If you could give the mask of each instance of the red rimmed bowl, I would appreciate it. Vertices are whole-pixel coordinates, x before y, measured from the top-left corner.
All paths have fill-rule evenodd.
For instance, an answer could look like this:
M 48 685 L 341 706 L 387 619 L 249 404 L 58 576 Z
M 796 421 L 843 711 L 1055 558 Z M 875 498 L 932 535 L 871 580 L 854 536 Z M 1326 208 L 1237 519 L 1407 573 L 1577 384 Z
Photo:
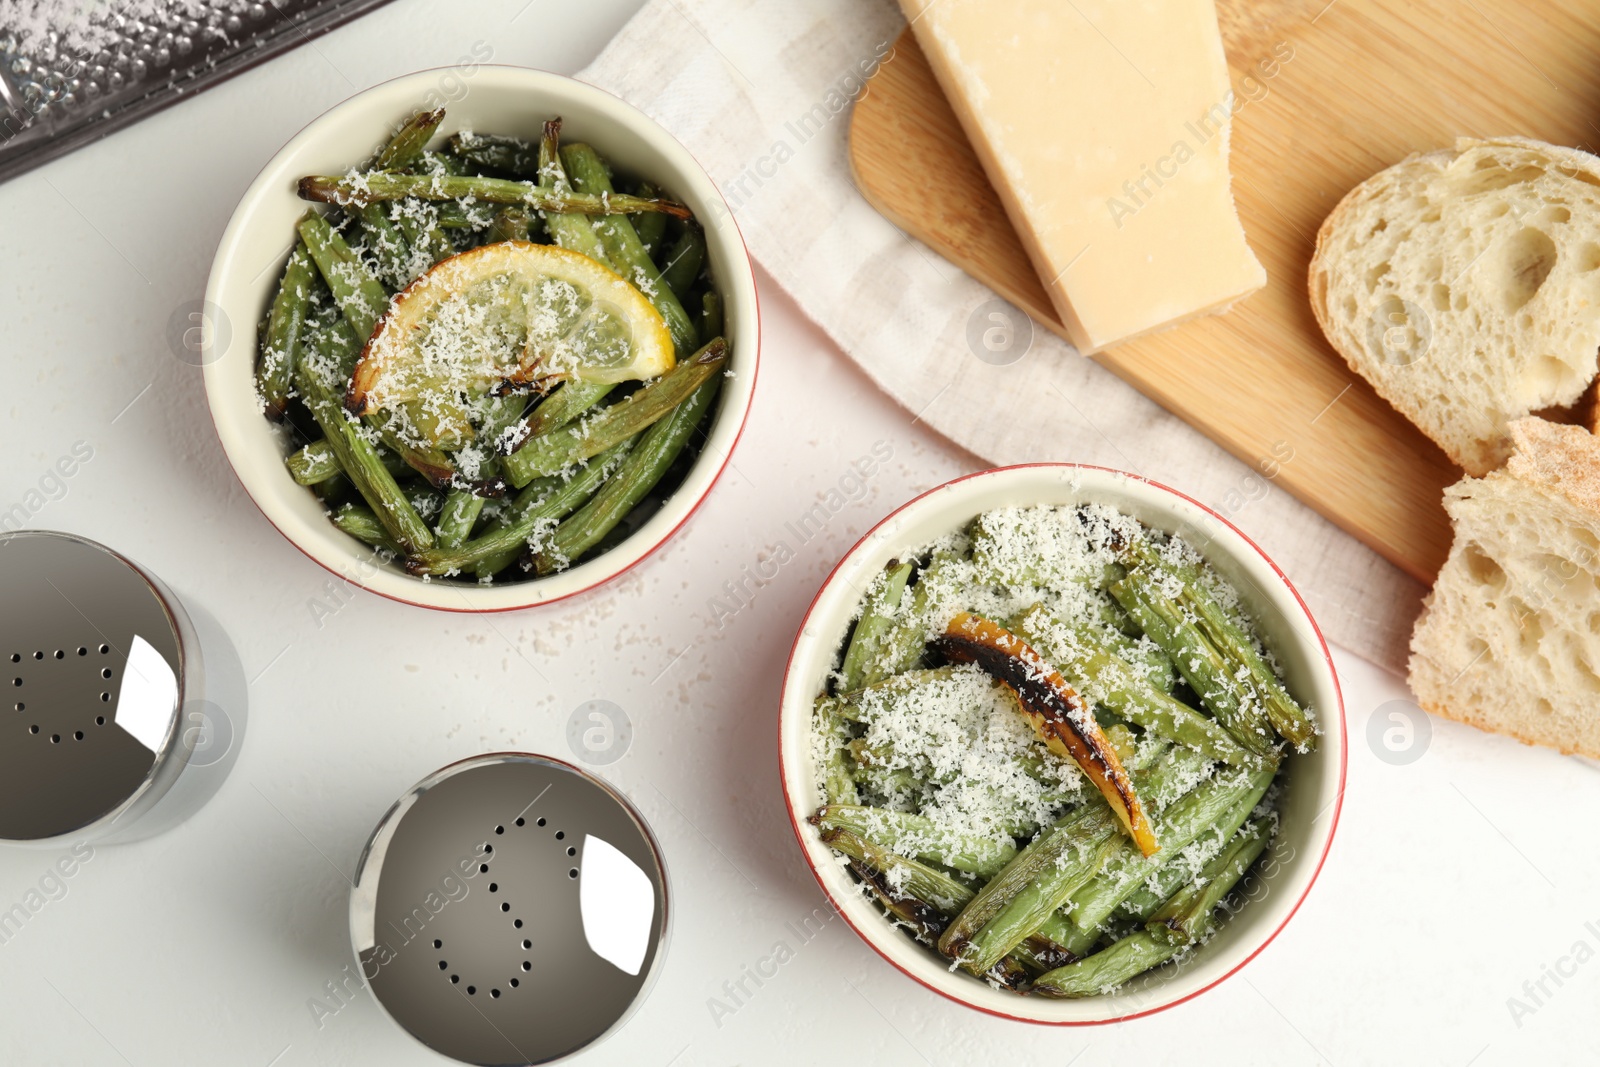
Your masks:
M 443 610 L 484 612 L 520 609 L 573 596 L 622 574 L 670 539 L 705 498 L 727 463 L 748 415 L 757 373 L 760 339 L 759 309 L 751 262 L 730 210 L 708 175 L 679 142 L 639 110 L 596 87 L 548 72 L 507 66 L 477 66 L 468 78 L 455 69 L 422 71 L 365 90 L 314 120 L 275 155 L 247 190 L 226 229 L 208 280 L 202 358 L 207 396 L 218 438 L 244 488 L 270 523 L 312 560 L 345 579 L 391 599 Z M 343 172 L 369 154 L 396 124 L 424 106 L 448 108 L 440 139 L 462 128 L 538 139 L 544 119 L 560 115 L 567 139 L 590 143 L 623 172 L 646 176 L 692 209 L 705 230 L 709 261 L 724 301 L 726 332 L 731 345 L 730 367 L 697 460 L 681 484 L 626 540 L 608 551 L 548 578 L 485 586 L 468 582 L 418 579 L 333 526 L 315 495 L 292 480 L 282 461 L 299 444 L 263 417 L 255 391 L 256 329 L 272 297 L 299 218 L 308 206 L 296 193 L 297 179 L 308 174 Z
M 1037 464 L 991 470 L 954 480 L 910 501 L 869 531 L 838 564 L 813 601 L 794 644 L 785 676 L 780 711 L 780 770 L 791 823 L 807 862 L 833 905 L 859 935 L 891 964 L 926 987 L 966 1006 L 1020 1021 L 1061 1025 L 1110 1023 L 1156 1012 L 1196 997 L 1243 967 L 1285 927 L 1307 895 L 1331 846 L 1343 796 L 1347 741 L 1342 700 L 1332 660 L 1312 616 L 1287 578 L 1253 542 L 1219 515 L 1178 491 L 1133 475 L 1102 468 L 1060 464 Z M 1055 1000 L 1000 991 L 958 970 L 890 924 L 804 819 L 819 805 L 819 778 L 809 750 L 811 707 L 835 664 L 863 589 L 888 561 L 961 527 L 980 513 L 1002 507 L 1085 503 L 1110 505 L 1153 528 L 1184 536 L 1238 592 L 1265 642 L 1281 663 L 1289 690 L 1317 713 L 1323 734 L 1313 754 L 1291 756 L 1285 772 L 1279 835 L 1262 861 L 1249 900 L 1226 921 L 1215 936 L 1186 959 L 1140 976 L 1111 994 L 1076 1000 Z

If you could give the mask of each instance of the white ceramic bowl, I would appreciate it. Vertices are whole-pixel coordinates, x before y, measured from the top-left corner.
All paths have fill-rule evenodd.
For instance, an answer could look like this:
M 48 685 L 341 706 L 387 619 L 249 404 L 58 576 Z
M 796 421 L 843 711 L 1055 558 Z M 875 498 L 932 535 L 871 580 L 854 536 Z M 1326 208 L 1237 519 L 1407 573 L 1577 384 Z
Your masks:
M 1323 864 L 1338 821 L 1345 777 L 1346 737 L 1342 700 L 1332 661 L 1316 624 L 1288 580 L 1254 543 L 1220 516 L 1177 491 L 1126 473 L 1086 466 L 1038 464 L 992 470 L 957 479 L 912 500 L 868 532 L 840 562 L 812 603 L 791 652 L 780 704 L 780 768 L 790 819 L 809 865 L 836 909 L 867 943 L 897 968 L 929 988 L 967 1006 L 1016 1020 L 1063 1025 L 1115 1022 L 1158 1011 L 1197 996 L 1239 969 L 1270 942 L 1296 912 Z M 962 972 L 951 972 L 940 958 L 889 924 L 875 903 L 865 899 L 806 818 L 818 806 L 818 778 L 810 756 L 808 734 L 812 705 L 833 665 L 859 599 L 859 592 L 891 559 L 958 528 L 978 514 L 1001 506 L 1109 504 L 1153 528 L 1184 535 L 1238 591 L 1283 667 L 1290 692 L 1316 710 L 1324 734 L 1312 755 L 1290 757 L 1278 838 L 1257 869 L 1263 877 L 1249 899 L 1207 944 L 1183 962 L 1136 979 L 1111 995 L 1075 1000 L 1055 1000 L 1000 991 Z
M 311 123 L 276 154 L 246 191 L 226 230 L 209 276 L 205 311 L 210 323 L 201 357 L 208 401 L 220 443 L 245 489 L 269 521 L 309 558 L 346 579 L 392 599 L 444 610 L 497 612 L 546 603 L 585 591 L 628 570 L 671 537 L 704 499 L 726 464 L 747 418 L 757 373 L 760 332 L 757 296 L 750 260 L 729 208 L 708 176 L 681 144 L 639 110 L 598 88 L 548 72 L 505 66 L 478 66 L 468 77 L 456 70 L 422 71 L 375 86 L 340 104 Z M 464 128 L 536 139 L 546 118 L 561 116 L 564 139 L 591 143 L 623 172 L 647 176 L 671 196 L 687 204 L 705 228 L 709 261 L 724 300 L 732 377 L 725 380 L 700 456 L 680 487 L 630 538 L 610 551 L 548 578 L 483 587 L 463 582 L 422 580 L 374 559 L 371 550 L 334 527 L 312 493 L 291 480 L 282 460 L 295 447 L 259 411 L 253 381 L 257 325 L 269 304 L 293 239 L 295 222 L 309 206 L 296 195 L 296 181 L 307 174 L 341 173 L 370 155 L 395 125 L 426 105 L 448 108 L 440 138 Z

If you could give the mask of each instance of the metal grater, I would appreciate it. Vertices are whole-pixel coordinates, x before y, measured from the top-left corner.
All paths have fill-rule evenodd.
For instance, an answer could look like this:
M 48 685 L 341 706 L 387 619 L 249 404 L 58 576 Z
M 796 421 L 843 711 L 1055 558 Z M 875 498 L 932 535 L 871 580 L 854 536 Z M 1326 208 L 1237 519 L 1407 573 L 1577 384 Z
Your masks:
M 232 0 L 12 0 L 0 6 L 0 130 L 0 182 L 93 141 L 329 31 L 381 5 L 389 0 L 272 0 L 266 4 Z
M 236 748 L 242 672 L 219 636 L 207 641 L 208 658 L 201 655 L 201 640 L 190 615 L 161 581 L 102 545 L 66 534 L 28 531 L 0 536 L 0 601 L 7 609 L 0 619 L 0 678 L 7 696 L 0 708 L 0 842 L 48 847 L 70 842 L 111 842 L 148 836 L 181 821 L 213 793 L 232 762 L 207 749 L 206 731 L 223 713 L 204 696 L 227 689 L 236 708 L 229 724 L 229 749 Z M 207 616 L 201 627 L 215 630 Z
M 655 839 L 633 806 L 603 782 L 568 764 L 541 756 L 503 753 L 473 758 L 447 767 L 418 784 L 388 811 L 362 855 L 351 901 L 352 938 L 368 986 L 390 1016 L 420 1042 L 447 1056 L 469 1064 L 544 1064 L 582 1050 L 618 1027 L 644 997 L 663 957 L 667 931 L 667 880 Z

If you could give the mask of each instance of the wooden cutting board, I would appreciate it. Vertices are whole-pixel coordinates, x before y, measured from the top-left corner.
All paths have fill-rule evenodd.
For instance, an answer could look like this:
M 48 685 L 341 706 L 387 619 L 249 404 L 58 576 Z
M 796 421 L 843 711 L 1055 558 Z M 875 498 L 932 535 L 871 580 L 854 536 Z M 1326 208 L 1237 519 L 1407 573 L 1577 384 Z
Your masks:
M 1320 222 L 1352 186 L 1413 152 L 1449 146 L 1457 135 L 1519 134 L 1591 149 L 1600 142 L 1600 7 L 1591 0 L 1217 0 L 1218 13 L 1236 91 L 1247 100 L 1235 116 L 1232 138 L 1233 187 L 1243 225 L 1269 276 L 1268 286 L 1228 311 L 1101 353 L 1097 360 L 1253 466 L 1292 450 L 1274 481 L 1418 579 L 1430 582 L 1447 554 L 1451 535 L 1440 492 L 1462 474 L 1441 452 L 1356 376 L 1322 338 L 1305 298 L 1307 269 Z M 857 185 L 882 214 L 1058 333 L 1062 328 L 1013 230 L 909 30 L 871 79 L 853 114 L 849 143 Z M 1256 66 L 1286 43 L 1294 52 L 1269 79 Z

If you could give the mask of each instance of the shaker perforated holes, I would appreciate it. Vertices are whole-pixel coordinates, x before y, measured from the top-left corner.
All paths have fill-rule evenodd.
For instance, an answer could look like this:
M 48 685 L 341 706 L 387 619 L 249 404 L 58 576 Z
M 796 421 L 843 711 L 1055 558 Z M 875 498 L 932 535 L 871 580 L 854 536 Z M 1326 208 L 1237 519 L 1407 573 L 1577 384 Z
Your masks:
M 28 668 L 20 667 L 12 679 L 13 688 L 20 689 L 34 685 L 41 706 L 34 710 L 43 713 L 50 724 L 61 728 L 44 732 L 36 715 L 18 723 L 27 735 L 58 745 L 69 739 L 76 742 L 87 741 L 89 724 L 77 702 L 87 676 L 67 661 L 74 647 L 78 656 L 87 656 L 90 647 L 84 645 L 34 649 L 31 653 L 13 652 L 8 656 L 13 664 L 29 664 Z M 104 682 L 114 677 L 114 669 L 108 666 L 98 669 L 96 682 Z M 110 689 L 100 689 L 97 700 L 104 705 L 112 701 Z M 22 713 L 28 711 L 28 702 L 18 700 L 13 705 L 15 712 Z M 94 716 L 93 726 L 104 726 L 108 720 L 104 714 Z M 29 667 L 36 673 L 30 677 Z
M 70 833 L 88 841 L 126 836 L 144 812 L 161 804 L 177 776 L 187 773 L 188 748 L 174 742 L 181 737 L 179 711 L 189 687 L 183 665 L 188 622 L 181 606 L 144 571 L 104 547 L 68 535 L 26 531 L 0 535 L 0 601 L 13 608 L 0 619 L 0 656 L 12 669 L 0 677 L 0 688 L 9 685 L 13 715 L 0 717 L 0 840 L 41 841 Z
M 567 1054 L 609 1031 L 635 1001 L 648 981 L 665 927 L 664 874 L 637 817 L 610 789 L 578 769 L 538 757 L 501 754 L 458 764 L 421 783 L 374 833 L 351 904 L 356 946 L 373 993 L 396 1021 L 431 1048 L 469 1063 L 544 1062 Z M 598 912 L 583 900 L 589 875 L 589 848 L 597 836 L 622 842 L 647 885 L 643 899 L 607 898 Z M 609 927 L 640 925 L 644 938 L 637 960 L 594 939 L 599 915 Z
M 497 1000 L 507 991 L 521 988 L 521 980 L 513 975 L 505 983 L 505 989 L 494 985 L 489 988 L 490 998 Z M 459 973 L 450 973 L 449 959 L 439 958 L 436 967 L 451 984 L 459 985 L 462 979 Z M 498 898 L 502 892 L 503 886 L 496 880 L 484 884 L 487 893 Z M 510 901 L 498 900 L 497 911 L 502 916 L 510 916 L 514 909 Z M 486 858 L 494 858 L 494 846 L 484 841 L 479 847 Z M 516 965 L 522 973 L 532 972 L 532 960 L 523 959 Z M 519 815 L 510 825 L 516 828 L 528 829 L 528 819 Z M 498 824 L 493 827 L 494 836 L 503 837 L 507 834 L 507 824 Z M 525 925 L 522 917 L 512 917 L 511 929 L 521 931 Z M 522 951 L 530 951 L 534 945 L 532 939 L 522 938 L 520 944 Z M 466 986 L 465 994 L 477 996 L 478 987 L 475 981 Z M 477 872 L 484 875 L 490 871 L 489 863 L 484 862 L 477 865 Z M 569 846 L 563 850 L 569 858 L 576 855 L 576 848 Z M 443 939 L 435 938 L 431 942 L 436 950 L 443 947 Z M 568 879 L 576 879 L 579 872 L 575 869 L 568 869 Z M 558 831 L 552 836 L 558 841 L 565 838 L 565 831 Z M 537 827 L 547 826 L 547 820 L 542 818 L 537 821 Z

